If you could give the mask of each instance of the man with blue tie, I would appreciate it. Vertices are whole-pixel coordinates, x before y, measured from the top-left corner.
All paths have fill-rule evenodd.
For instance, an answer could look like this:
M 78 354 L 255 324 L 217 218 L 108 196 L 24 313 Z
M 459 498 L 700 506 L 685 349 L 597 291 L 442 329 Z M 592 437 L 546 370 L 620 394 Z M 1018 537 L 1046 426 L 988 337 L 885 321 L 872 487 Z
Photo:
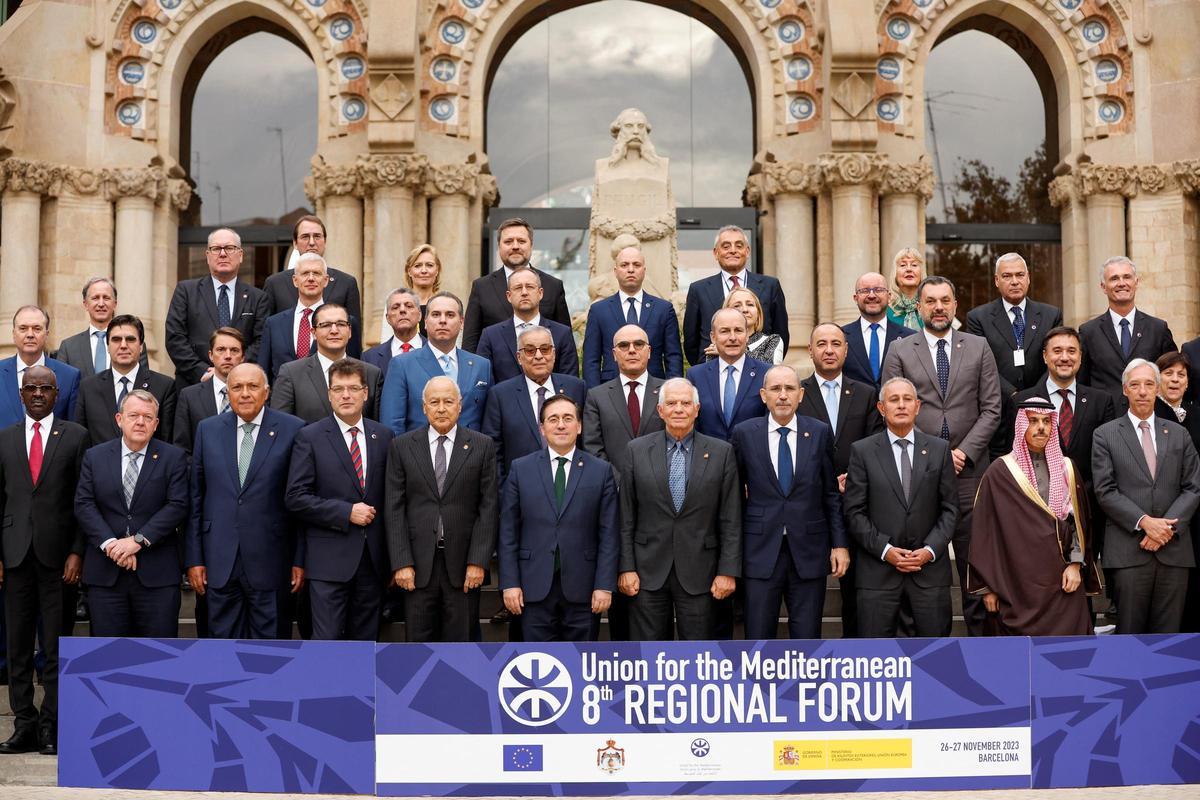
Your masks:
M 449 292 L 440 292 L 430 299 L 426 307 L 427 345 L 412 353 L 395 357 L 390 365 L 380 401 L 380 421 L 389 426 L 396 435 L 415 430 L 428 423 L 423 409 L 422 392 L 429 379 L 440 376 L 450 377 L 459 387 L 461 397 L 461 411 L 456 424 L 475 431 L 480 429 L 488 390 L 493 381 L 490 361 L 455 346 L 463 325 L 463 308 L 461 300 Z
M 511 270 L 506 297 L 512 308 L 512 317 L 484 328 L 475 351 L 491 363 L 494 382 L 498 384 L 520 375 L 521 369 L 517 359 L 517 338 L 525 331 L 533 327 L 542 327 L 550 332 L 557 355 L 552 370 L 560 374 L 577 376 L 579 371 L 577 351 L 571 327 L 547 318 L 541 314 L 539 305 L 543 296 L 542 280 L 538 272 L 527 266 Z
M 833 432 L 827 424 L 795 413 L 804 392 L 794 368 L 782 364 L 767 370 L 760 393 L 770 415 L 737 425 L 732 441 L 746 498 L 743 508 L 743 570 L 745 601 L 745 633 L 747 639 L 771 639 L 776 637 L 781 599 L 787 606 L 789 639 L 819 639 L 827 575 L 843 576 L 850 562 L 838 482 L 833 466 Z
M 227 386 L 233 413 L 208 418 L 198 425 L 192 457 L 191 489 L 192 513 L 185 540 L 185 562 L 189 583 L 198 595 L 208 594 L 210 634 L 215 638 L 273 639 L 279 635 L 279 593 L 286 585 L 296 594 L 304 584 L 304 542 L 296 538 L 284 501 L 293 440 L 304 424 L 300 419 L 266 407 L 269 390 L 265 372 L 256 364 L 241 364 L 230 371 Z
M 89 320 L 88 328 L 76 334 L 63 339 L 53 357 L 78 369 L 81 375 L 81 381 L 108 368 L 107 329 L 117 310 L 117 289 L 110 279 L 103 277 L 92 277 L 86 283 L 82 291 L 82 304 Z M 139 361 L 141 368 L 149 370 L 147 354 L 143 348 Z
M 380 369 L 382 379 L 386 379 L 388 369 L 393 358 L 423 347 L 426 339 L 418 332 L 421 321 L 421 311 L 418 297 L 415 292 L 407 287 L 400 287 L 389 294 L 385 307 L 386 320 L 393 332 L 393 336 L 364 352 L 362 358 L 365 363 L 371 364 Z
M 748 335 L 745 316 L 737 309 L 721 309 L 712 315 L 711 339 L 717 347 L 718 357 L 688 370 L 687 379 L 696 386 L 700 397 L 700 408 L 696 429 L 705 435 L 729 442 L 733 430 L 739 423 L 764 416 L 766 409 L 759 394 L 764 376 L 770 365 L 751 358 L 746 354 Z
M 895 340 L 912 335 L 917 332 L 887 319 L 887 311 L 890 300 L 890 291 L 883 276 L 876 272 L 868 272 L 859 277 L 855 285 L 854 301 L 860 312 L 860 318 L 841 327 L 846 337 L 847 351 L 843 373 L 852 380 L 873 386 L 875 390 L 879 389 L 883 363 L 889 348 Z
M 610 346 L 618 330 L 627 325 L 635 325 L 645 331 L 650 347 L 649 374 L 660 379 L 683 376 L 683 363 L 678 319 L 672 302 L 646 293 L 642 288 L 646 274 L 645 259 L 639 246 L 630 246 L 619 251 L 614 260 L 614 272 L 619 288 L 616 293 L 593 303 L 589 311 L 584 339 L 583 379 L 589 390 L 617 377 L 619 369 Z
M 576 448 L 582 428 L 578 403 L 563 395 L 550 396 L 540 410 L 540 424 L 547 445 L 515 461 L 503 489 L 498 550 L 501 588 L 506 609 L 521 618 L 525 642 L 584 641 L 595 638 L 592 615 L 604 613 L 610 606 L 615 585 L 619 550 L 618 497 L 612 469 L 607 463 Z

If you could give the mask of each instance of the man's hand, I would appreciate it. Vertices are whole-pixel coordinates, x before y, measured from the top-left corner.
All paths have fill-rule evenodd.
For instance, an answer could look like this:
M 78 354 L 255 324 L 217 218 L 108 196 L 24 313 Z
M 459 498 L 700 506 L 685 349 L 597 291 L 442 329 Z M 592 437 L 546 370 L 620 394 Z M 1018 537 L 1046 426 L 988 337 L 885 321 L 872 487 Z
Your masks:
M 966 465 L 967 457 L 963 451 L 959 449 L 953 449 L 951 453 L 956 474 L 960 473 Z
M 983 601 L 985 608 L 988 613 L 997 613 L 999 609 L 999 595 L 993 592 L 989 592 L 983 596 Z
M 1142 518 L 1140 527 L 1144 534 L 1161 546 L 1166 545 L 1175 535 L 1174 526 L 1178 523 L 1178 519 L 1155 518 L 1147 516 Z
M 1078 563 L 1069 563 L 1064 570 L 1062 580 L 1062 588 L 1065 593 L 1072 593 L 1079 589 L 1081 582 L 1081 565 Z
M 376 516 L 376 512 L 375 508 L 365 503 L 355 503 L 352 507 L 350 517 L 350 522 L 355 525 L 361 526 L 365 526 L 370 524 Z
M 187 579 L 194 592 L 199 596 L 205 595 L 207 582 L 206 567 L 202 566 L 192 566 L 187 571 Z
M 209 366 L 200 378 L 200 382 L 204 382 L 208 381 L 212 378 L 215 373 L 215 369 L 213 366 Z
M 476 565 L 468 565 L 465 576 L 463 586 L 464 593 L 478 588 L 482 585 L 484 577 L 484 569 Z
M 843 473 L 837 477 L 839 492 L 844 494 L 848 473 Z
M 710 591 L 715 600 L 722 600 L 732 595 L 736 588 L 736 579 L 730 576 L 718 575 L 714 578 Z
M 120 566 L 127 568 L 125 565 L 130 557 L 138 554 L 143 547 L 131 537 L 125 537 L 117 539 L 109 545 L 106 555 Z
M 515 616 L 522 614 L 524 605 L 523 596 L 523 590 L 520 588 L 511 588 L 503 590 L 503 602 L 506 609 Z
M 68 555 L 64 566 L 63 579 L 64 583 L 70 585 L 74 585 L 79 583 L 81 577 L 82 563 L 82 556 L 73 553 Z
M 291 593 L 295 594 L 302 590 L 305 580 L 305 572 L 303 567 L 292 566 L 291 571 L 291 580 L 290 578 Z
M 1147 535 L 1144 535 L 1139 544 L 1141 549 L 1151 552 L 1157 551 L 1161 546 Z
M 394 572 L 393 579 L 393 584 L 402 589 L 410 592 L 415 590 L 415 568 L 410 566 L 399 569 Z
M 850 555 L 847 548 L 832 548 L 830 555 L 830 559 L 832 574 L 834 578 L 842 578 L 846 573 L 850 564 Z
M 592 613 L 597 614 L 603 613 L 611 607 L 612 599 L 612 592 L 610 591 L 597 589 L 592 592 L 591 607 Z
M 636 596 L 640 590 L 640 580 L 637 571 L 628 571 L 620 574 L 618 578 L 618 589 L 621 593 L 631 597 Z
M 901 572 L 906 572 L 913 571 L 906 566 L 906 561 L 911 555 L 911 551 L 894 546 L 892 546 L 887 551 L 883 559 Z

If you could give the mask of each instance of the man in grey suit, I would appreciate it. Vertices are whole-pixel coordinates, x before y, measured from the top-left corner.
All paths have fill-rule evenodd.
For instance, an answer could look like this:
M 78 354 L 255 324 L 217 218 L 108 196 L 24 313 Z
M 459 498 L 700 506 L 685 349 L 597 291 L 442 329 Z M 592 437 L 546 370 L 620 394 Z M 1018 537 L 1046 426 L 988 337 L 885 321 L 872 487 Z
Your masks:
M 1200 503 L 1200 459 L 1187 431 L 1174 421 L 1153 415 L 1161 377 L 1155 364 L 1137 357 L 1124 368 L 1122 382 L 1129 412 L 1097 428 L 1093 439 L 1092 466 L 1095 494 L 1108 519 L 1103 552 L 1105 572 L 1111 574 L 1117 603 L 1117 632 L 1122 634 L 1177 633 L 1181 628 L 1190 567 L 1196 566 L 1188 524 Z
M 63 340 L 52 357 L 78 369 L 82 380 L 110 367 L 107 349 L 107 326 L 116 313 L 117 303 L 117 289 L 110 279 L 102 277 L 91 277 L 82 289 L 83 300 L 82 304 L 89 317 L 88 328 Z M 143 348 L 139 357 L 139 365 L 142 370 L 149 370 L 146 348 Z
M 878 406 L 887 426 L 886 430 L 852 444 L 844 502 L 849 534 L 856 544 L 858 625 L 862 637 L 895 637 L 903 597 L 909 600 L 917 637 L 947 637 L 951 631 L 951 574 L 947 548 L 959 517 L 958 496 L 953 460 L 949 444 L 914 427 L 922 404 L 913 383 L 904 378 L 890 378 L 882 386 Z
M 586 450 L 612 464 L 618 480 L 629 444 L 634 438 L 665 429 L 663 421 L 656 411 L 660 389 L 664 381 L 647 373 L 652 351 L 646 332 L 638 325 L 625 325 L 614 334 L 612 352 L 619 371 L 618 377 L 591 389 L 587 394 L 583 419 L 583 443 Z
M 351 324 L 347 309 L 335 303 L 323 303 L 313 314 L 313 331 L 317 351 L 308 357 L 286 363 L 280 369 L 271 397 L 271 407 L 301 418 L 310 424 L 332 415 L 333 410 L 329 397 L 329 368 L 333 363 L 346 357 L 347 346 L 351 335 Z M 364 363 L 368 394 L 363 414 L 369 419 L 378 420 L 378 400 L 382 383 L 380 371 L 376 366 Z
M 697 389 L 684 378 L 671 378 L 661 386 L 658 412 L 665 424 L 665 433 L 640 437 L 629 444 L 620 482 L 621 532 L 618 589 L 633 599 L 630 614 L 631 636 L 636 641 L 672 640 L 675 627 L 681 640 L 713 639 L 716 620 L 714 602 L 731 596 L 741 573 L 741 489 L 734 452 L 730 444 L 694 431 L 700 408 Z
M 884 381 L 896 377 L 906 377 L 915 387 L 921 403 L 915 426 L 922 432 L 949 442 L 958 484 L 960 515 L 953 540 L 955 558 L 963 601 L 964 617 L 969 635 L 981 635 L 985 614 L 981 599 L 966 592 L 966 572 L 969 555 L 971 513 L 979 483 L 990 462 L 988 445 L 1001 419 L 1001 393 L 997 366 L 991 349 L 983 338 L 951 329 L 957 305 L 954 285 L 942 276 L 928 276 L 919 284 L 917 292 L 918 308 L 924 324 L 923 334 L 895 342 L 887 355 L 882 372 Z

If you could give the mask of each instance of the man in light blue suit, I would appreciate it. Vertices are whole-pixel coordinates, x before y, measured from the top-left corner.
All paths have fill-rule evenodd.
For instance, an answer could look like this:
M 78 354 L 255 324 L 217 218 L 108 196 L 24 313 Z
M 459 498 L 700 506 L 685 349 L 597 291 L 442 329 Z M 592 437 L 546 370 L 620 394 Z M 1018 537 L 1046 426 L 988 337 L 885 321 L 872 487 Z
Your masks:
M 696 386 L 700 397 L 700 413 L 695 428 L 701 433 L 727 442 L 731 440 L 733 430 L 739 423 L 765 416 L 766 408 L 760 396 L 763 380 L 770 365 L 753 359 L 746 355 L 748 336 L 745 317 L 737 309 L 719 309 L 712 317 L 710 336 L 718 351 L 718 357 L 690 369 L 686 378 Z
M 642 288 L 646 271 L 644 257 L 639 247 L 631 246 L 620 250 L 615 259 L 614 272 L 620 289 L 617 293 L 593 303 L 589 311 L 584 340 L 583 377 L 588 390 L 617 377 L 619 367 L 613 357 L 610 345 L 616 332 L 627 324 L 638 325 L 646 332 L 651 350 L 651 358 L 648 367 L 649 374 L 660 379 L 683 376 L 683 359 L 677 315 L 671 302 L 644 292 Z
M 19 392 L 20 383 L 25 369 L 37 365 L 44 366 L 55 372 L 58 388 L 58 398 L 53 411 L 55 418 L 72 421 L 80 378 L 80 370 L 46 355 L 45 346 L 50 326 L 50 315 L 43 309 L 32 304 L 18 309 L 13 319 L 13 341 L 18 354 L 0 361 L 0 429 L 24 421 L 25 411 Z
M 429 379 L 440 376 L 450 376 L 459 387 L 463 399 L 458 425 L 473 430 L 480 430 L 487 393 L 492 383 L 491 364 L 487 359 L 456 347 L 455 343 L 463 326 L 463 305 L 459 298 L 449 292 L 440 292 L 430 299 L 426 307 L 427 345 L 410 353 L 393 358 L 385 381 L 380 403 L 380 421 L 389 426 L 399 435 L 428 424 L 422 405 L 422 392 Z

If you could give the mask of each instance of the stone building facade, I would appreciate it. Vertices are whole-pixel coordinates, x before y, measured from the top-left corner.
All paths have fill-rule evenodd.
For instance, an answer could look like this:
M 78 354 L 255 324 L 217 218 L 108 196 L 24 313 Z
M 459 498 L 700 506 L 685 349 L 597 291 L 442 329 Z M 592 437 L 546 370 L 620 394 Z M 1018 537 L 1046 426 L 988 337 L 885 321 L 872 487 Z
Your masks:
M 479 270 L 485 214 L 498 198 L 483 141 L 488 74 L 509 38 L 534 13 L 546 14 L 545 0 L 27 0 L 0 29 L 0 320 L 33 300 L 52 309 L 54 340 L 85 325 L 77 293 L 87 275 L 112 274 L 121 290 L 120 309 L 145 318 L 152 358 L 164 368 L 163 320 L 177 274 L 178 227 L 194 198 L 184 158 L 183 108 L 217 37 L 263 25 L 282 31 L 312 57 L 319 87 L 318 143 L 307 185 L 310 200 L 329 226 L 329 261 L 360 277 L 370 316 L 364 329 L 376 332 L 382 297 L 402 280 L 403 259 L 414 244 L 430 240 L 444 255 L 443 288 L 463 295 Z M 1169 320 L 1179 340 L 1200 334 L 1200 57 L 1200 5 L 1194 0 L 663 0 L 662 5 L 716 20 L 746 63 L 755 104 L 755 157 L 746 166 L 745 202 L 761 210 L 762 268 L 780 278 L 789 298 L 793 342 L 805 342 L 815 320 L 853 317 L 852 286 L 858 273 L 887 267 L 900 246 L 925 245 L 925 205 L 934 189 L 922 117 L 924 66 L 931 49 L 948 30 L 999 24 L 1020 32 L 1039 52 L 1058 105 L 1049 112 L 1060 158 L 1047 191 L 1062 221 L 1062 292 L 1067 320 L 1076 324 L 1105 308 L 1096 267 L 1108 255 L 1129 254 L 1143 271 L 1139 306 Z

